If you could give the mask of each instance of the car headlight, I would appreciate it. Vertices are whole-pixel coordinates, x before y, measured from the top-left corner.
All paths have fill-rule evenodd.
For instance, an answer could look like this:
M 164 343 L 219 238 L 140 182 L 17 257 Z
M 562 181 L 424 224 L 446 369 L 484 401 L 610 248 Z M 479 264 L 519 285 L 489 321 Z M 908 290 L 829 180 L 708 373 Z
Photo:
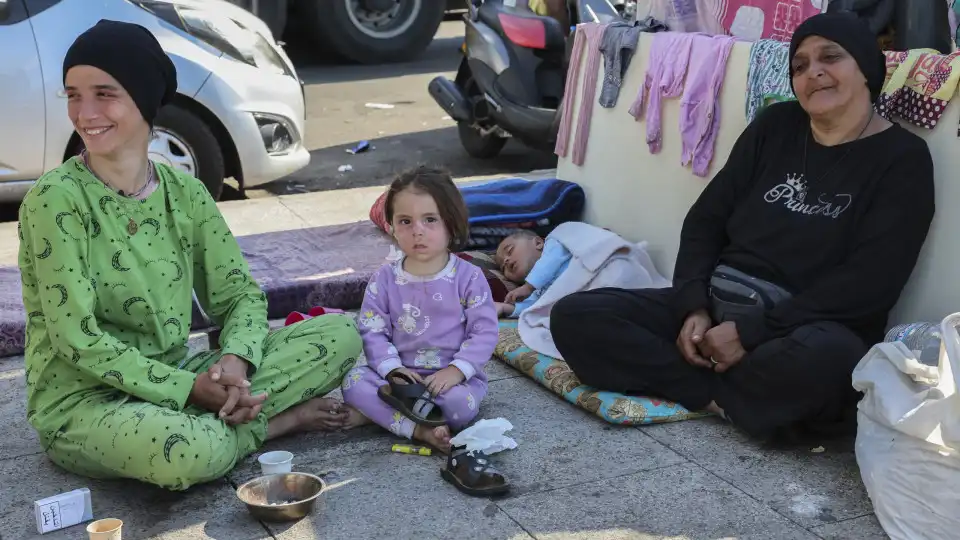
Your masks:
M 294 76 L 287 64 L 266 38 L 257 31 L 247 28 L 231 17 L 217 13 L 213 10 L 151 0 L 132 0 L 135 4 L 192 37 L 220 51 L 232 59 L 279 74 Z

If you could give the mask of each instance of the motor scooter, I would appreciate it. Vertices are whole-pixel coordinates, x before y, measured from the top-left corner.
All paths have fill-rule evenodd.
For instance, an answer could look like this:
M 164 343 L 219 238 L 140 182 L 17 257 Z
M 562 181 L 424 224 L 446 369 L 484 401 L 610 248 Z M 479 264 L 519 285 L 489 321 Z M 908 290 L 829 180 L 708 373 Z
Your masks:
M 515 138 L 530 147 L 545 151 L 553 151 L 560 121 L 559 107 L 562 101 L 573 37 L 572 27 L 584 22 L 610 23 L 624 18 L 608 0 L 568 0 L 567 6 L 571 28 L 566 28 L 555 18 L 536 15 L 524 5 L 518 6 L 516 1 L 492 0 L 467 0 L 468 12 L 463 16 L 466 27 L 462 61 L 454 81 L 439 75 L 428 84 L 428 91 L 438 104 L 457 124 L 460 141 L 467 153 L 477 158 L 488 159 L 497 156 L 509 138 Z

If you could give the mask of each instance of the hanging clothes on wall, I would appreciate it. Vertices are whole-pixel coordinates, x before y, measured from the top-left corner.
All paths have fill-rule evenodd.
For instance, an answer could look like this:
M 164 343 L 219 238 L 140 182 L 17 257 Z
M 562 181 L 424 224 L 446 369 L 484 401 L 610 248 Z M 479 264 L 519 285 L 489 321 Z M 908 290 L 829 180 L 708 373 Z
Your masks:
M 947 0 L 950 9 L 948 15 L 948 21 L 950 34 L 956 46 L 960 47 L 960 25 L 957 24 L 960 23 L 960 1 L 956 0 Z
M 789 42 L 797 26 L 808 18 L 822 11 L 822 3 L 827 0 L 715 0 L 719 5 L 720 20 L 722 25 L 730 35 L 749 41 L 768 39 Z
M 664 22 L 670 31 L 693 33 L 699 32 L 711 35 L 725 35 L 726 31 L 720 23 L 721 15 L 718 11 L 721 3 L 716 0 L 646 0 L 638 3 L 637 10 L 637 18 L 650 17 Z
M 613 108 L 617 103 L 624 77 L 631 61 L 639 46 L 640 34 L 646 32 L 650 33 L 667 31 L 666 27 L 658 20 L 649 17 L 632 23 L 620 22 L 609 23 L 601 40 L 600 50 L 604 61 L 604 76 L 601 86 L 599 104 L 605 108 Z
M 792 90 L 789 72 L 789 43 L 781 42 L 774 40 L 761 40 L 754 43 L 751 47 L 748 64 L 746 110 L 746 116 L 748 123 L 752 121 L 758 112 L 765 106 L 771 103 L 782 101 L 794 100 L 795 96 Z
M 598 23 L 581 23 L 576 29 L 561 108 L 561 116 L 554 153 L 560 157 L 567 157 L 573 118 L 572 114 L 580 81 L 581 63 L 586 53 L 585 64 L 582 70 L 585 74 L 581 100 L 581 104 L 573 137 L 572 162 L 579 166 L 584 162 L 599 74 L 600 46 L 606 26 Z
M 916 126 L 931 129 L 935 127 L 951 98 L 956 94 L 960 75 L 960 51 L 945 56 L 931 49 L 917 49 L 909 52 L 906 58 L 896 67 L 885 86 L 877 102 L 876 109 L 881 115 L 890 120 L 894 114 Z M 888 54 L 888 66 L 892 58 Z
M 949 54 L 953 47 L 949 15 L 952 10 L 950 5 L 942 0 L 897 0 L 894 4 L 894 23 L 895 29 L 894 48 L 900 50 L 907 50 L 925 48 L 931 48 L 936 50 L 941 54 Z
M 623 78 L 636 51 L 639 46 L 639 36 L 646 29 L 640 26 L 617 22 L 609 25 L 604 32 L 601 41 L 600 49 L 604 62 L 604 76 L 602 82 L 599 100 L 599 104 L 605 108 L 614 108 L 618 99 Z
M 720 123 L 721 109 L 718 101 L 726 71 L 727 62 L 735 39 L 728 36 L 715 36 L 695 35 L 691 49 L 688 71 L 681 100 L 679 125 L 682 143 L 681 164 L 685 166 L 692 163 L 693 174 L 702 177 L 707 176 L 712 158 Z
M 885 52 L 884 50 L 886 66 L 885 78 L 882 89 L 886 89 L 893 75 L 897 69 L 907 58 L 909 54 L 909 51 L 896 51 L 890 50 Z
M 640 87 L 636 99 L 628 111 L 638 121 L 642 119 L 646 113 L 647 134 L 646 141 L 651 152 L 656 154 L 660 151 L 662 143 L 661 114 L 661 100 L 666 97 L 679 97 L 682 92 L 693 40 L 697 34 L 667 32 L 655 34 L 650 48 L 648 64 L 644 82 Z

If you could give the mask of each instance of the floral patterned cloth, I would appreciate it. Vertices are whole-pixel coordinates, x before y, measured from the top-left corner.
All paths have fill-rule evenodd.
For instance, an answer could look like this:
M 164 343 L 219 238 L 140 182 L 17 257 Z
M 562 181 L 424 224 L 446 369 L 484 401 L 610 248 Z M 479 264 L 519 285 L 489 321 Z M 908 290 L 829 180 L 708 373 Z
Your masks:
M 752 121 L 758 112 L 769 103 L 795 99 L 789 75 L 789 44 L 773 40 L 761 40 L 756 42 L 751 46 L 748 64 L 746 110 L 746 116 L 748 123 Z
M 708 416 L 704 413 L 694 413 L 673 402 L 649 397 L 624 395 L 619 393 L 597 390 L 582 384 L 564 361 L 538 353 L 525 346 L 518 333 L 516 320 L 501 320 L 499 341 L 494 353 L 494 357 L 521 372 L 564 399 L 612 424 L 625 425 L 640 425 L 671 422 Z
M 887 79 L 876 106 L 878 113 L 889 120 L 896 114 L 908 122 L 922 128 L 933 129 L 957 91 L 960 80 L 960 51 L 945 56 L 932 49 L 917 49 L 909 51 L 889 51 L 885 52 L 887 63 Z

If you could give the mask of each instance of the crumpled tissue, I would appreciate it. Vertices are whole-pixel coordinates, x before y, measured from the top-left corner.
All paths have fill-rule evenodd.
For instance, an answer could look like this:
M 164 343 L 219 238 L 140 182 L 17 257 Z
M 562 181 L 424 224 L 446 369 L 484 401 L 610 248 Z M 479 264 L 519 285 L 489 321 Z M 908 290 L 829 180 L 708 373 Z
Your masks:
M 514 439 L 505 435 L 505 432 L 512 430 L 513 426 L 509 421 L 503 418 L 482 419 L 452 438 L 450 442 L 453 447 L 465 447 L 469 454 L 480 451 L 488 455 L 505 450 L 515 449 L 518 445 Z

